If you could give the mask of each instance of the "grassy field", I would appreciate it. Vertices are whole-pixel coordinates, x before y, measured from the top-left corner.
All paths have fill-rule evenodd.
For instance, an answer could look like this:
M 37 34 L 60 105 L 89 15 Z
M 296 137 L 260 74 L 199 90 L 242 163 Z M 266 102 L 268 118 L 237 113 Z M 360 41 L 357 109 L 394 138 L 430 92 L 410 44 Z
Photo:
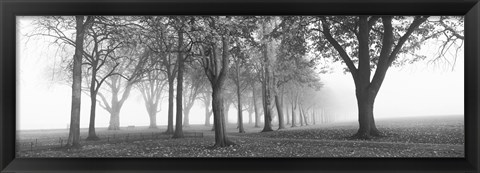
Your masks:
M 460 116 L 435 116 L 433 117 L 417 117 L 386 119 L 380 119 L 376 121 L 378 129 L 386 134 L 386 137 L 377 138 L 369 140 L 352 140 L 347 138 L 355 133 L 358 127 L 357 122 L 344 122 L 320 124 L 292 128 L 288 126 L 285 130 L 263 133 L 259 133 L 263 128 L 255 128 L 249 124 L 244 125 L 246 133 L 242 134 L 237 133 L 236 124 L 231 124 L 227 130 L 229 138 L 238 145 L 224 148 L 211 148 L 214 143 L 214 135 L 210 128 L 199 124 L 184 128 L 185 132 L 190 133 L 194 132 L 202 133 L 203 137 L 188 136 L 181 139 L 171 139 L 169 135 L 159 134 L 165 130 L 165 126 L 160 126 L 159 129 L 149 129 L 145 127 L 125 128 L 119 131 L 110 131 L 106 129 L 97 129 L 97 133 L 103 140 L 92 142 L 82 141 L 82 147 L 75 149 L 53 148 L 49 149 L 17 152 L 17 157 L 464 157 L 464 119 Z M 39 143 L 57 143 L 61 138 L 66 139 L 68 135 L 68 130 L 31 130 L 17 132 L 17 141 L 31 141 L 36 138 Z M 136 140 L 112 142 L 112 135 L 120 136 L 140 134 L 150 134 L 154 136 L 145 135 Z M 84 140 L 87 134 L 86 129 L 82 129 L 81 135 Z

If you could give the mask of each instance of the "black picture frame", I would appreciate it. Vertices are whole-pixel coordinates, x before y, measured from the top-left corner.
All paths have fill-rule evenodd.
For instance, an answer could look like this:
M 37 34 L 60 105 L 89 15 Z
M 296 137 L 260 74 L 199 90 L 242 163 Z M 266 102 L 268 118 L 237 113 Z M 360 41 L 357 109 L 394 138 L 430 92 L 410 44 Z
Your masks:
M 477 0 L 201 0 L 161 0 L 157 1 L 145 0 L 136 1 L 132 0 L 105 0 L 101 1 L 87 0 L 0 0 L 0 36 L 1 42 L 0 51 L 1 55 L 0 64 L 0 172 L 134 172 L 473 172 L 479 172 L 480 168 L 479 151 L 479 128 L 480 124 L 478 116 L 479 102 L 478 88 L 479 66 L 479 37 L 480 5 Z M 65 159 L 53 158 L 34 159 L 30 158 L 15 158 L 16 102 L 16 32 L 15 17 L 24 15 L 203 15 L 465 15 L 465 30 L 466 34 L 465 45 L 465 158 L 449 158 L 445 159 L 423 158 L 402 159 L 364 158 L 257 158 L 211 158 L 207 159 L 183 158 L 90 158 L 86 159 L 74 158 Z

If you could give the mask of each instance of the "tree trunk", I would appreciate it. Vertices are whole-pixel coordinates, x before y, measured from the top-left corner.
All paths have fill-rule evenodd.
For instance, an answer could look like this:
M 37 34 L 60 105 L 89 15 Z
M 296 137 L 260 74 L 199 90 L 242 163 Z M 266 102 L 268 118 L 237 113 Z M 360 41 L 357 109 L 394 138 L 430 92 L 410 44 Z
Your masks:
M 260 118 L 258 110 L 256 98 L 256 93 L 255 84 L 256 83 L 252 82 L 252 93 L 253 103 L 255 115 L 255 126 L 253 127 L 261 127 L 259 126 L 260 120 Z
M 91 89 L 91 101 L 90 118 L 89 125 L 88 138 L 87 136 L 86 140 L 99 140 L 98 136 L 96 135 L 95 128 L 95 122 L 96 104 L 96 95 L 97 95 L 96 91 L 93 90 L 95 89 Z
M 239 133 L 245 133 L 243 125 L 243 115 L 241 99 L 240 82 L 240 64 L 237 60 L 236 65 L 236 74 L 237 80 L 234 82 L 236 82 L 237 92 L 237 102 L 238 108 L 237 106 L 238 115 L 238 119 L 237 123 L 238 125 Z
M 206 105 L 205 106 L 205 126 L 209 126 L 211 125 L 210 120 L 211 114 L 212 116 L 212 111 L 209 110 L 209 108 L 210 104 Z
M 226 103 L 228 104 L 223 104 L 225 105 L 224 108 L 225 109 L 224 113 L 226 121 L 227 126 L 229 122 L 228 119 L 229 121 L 229 115 L 230 103 Z
M 300 105 L 298 107 L 299 112 L 299 116 L 300 126 L 304 126 L 303 115 L 302 109 Z
M 270 105 L 269 93 L 268 89 L 267 82 L 265 82 L 266 78 L 264 78 L 263 91 L 263 96 L 264 120 L 264 127 L 262 131 L 262 132 L 266 132 L 273 131 L 272 127 L 271 126 L 271 121 L 272 121 Z
M 223 89 L 218 84 L 212 87 L 213 92 L 212 93 L 212 106 L 214 119 L 215 137 L 215 143 L 214 147 L 224 147 L 229 146 L 235 144 L 229 140 L 228 139 L 226 135 L 226 129 L 224 109 L 223 102 L 224 104 L 223 95 Z
M 282 103 L 281 103 L 279 98 L 278 95 L 275 95 L 275 99 L 277 110 L 278 116 L 279 128 L 277 129 L 283 129 L 285 128 L 284 124 L 283 109 L 282 111 L 283 105 Z
M 174 95 L 174 78 L 172 75 L 168 80 L 169 90 L 168 107 L 168 118 L 167 129 L 166 133 L 168 134 L 172 134 L 174 132 L 173 127 L 173 119 Z
M 239 133 L 245 133 L 243 125 L 243 115 L 242 111 L 243 113 L 241 106 L 241 102 L 240 93 L 238 93 L 238 109 L 237 107 L 238 113 L 238 123 L 237 121 L 238 125 Z
M 286 105 L 288 106 L 285 106 L 286 112 L 285 110 L 286 114 L 286 125 L 290 125 L 291 124 L 290 121 L 290 113 L 288 107 L 290 106 Z
M 83 21 L 85 16 L 76 16 L 76 32 L 75 49 L 75 53 L 73 59 L 73 74 L 72 93 L 71 116 L 70 124 L 69 135 L 67 143 L 67 147 L 78 147 L 80 139 L 80 121 L 81 99 L 81 83 L 82 77 L 81 75 L 82 71 L 81 66 L 82 62 L 84 30 L 84 25 Z
M 270 62 L 271 64 L 268 54 L 268 46 L 269 48 L 268 39 L 265 37 L 266 33 L 266 21 L 263 21 L 263 27 L 262 25 L 263 35 L 263 55 L 263 60 L 264 76 L 262 84 L 263 93 L 263 97 L 264 119 L 264 127 L 262 131 L 262 132 L 266 132 L 273 131 L 272 126 L 271 128 L 272 114 L 271 116 L 272 108 L 272 90 L 271 92 L 272 86 L 272 78 L 270 68 Z
M 120 112 L 124 102 L 128 97 L 130 94 L 133 84 L 127 84 L 127 85 L 122 95 L 122 97 L 119 101 L 118 95 L 119 91 L 118 87 L 120 87 L 120 85 L 117 87 L 112 87 L 112 108 L 109 126 L 108 129 L 111 130 L 120 130 Z M 115 86 L 115 84 L 111 85 L 114 86 Z M 115 83 L 117 82 L 113 82 L 111 83 Z
M 253 124 L 253 115 L 252 117 L 253 112 L 252 111 L 248 111 L 249 115 L 249 120 L 248 124 Z
M 239 133 L 245 133 L 243 125 L 243 114 L 241 109 L 239 109 L 238 112 L 238 125 Z
M 361 91 L 356 93 L 357 99 L 359 122 L 359 129 L 355 135 L 352 137 L 363 139 L 368 139 L 372 137 L 373 136 L 381 136 L 381 134 L 377 128 L 376 127 L 374 119 L 373 112 L 375 96 L 372 95 L 371 92 L 365 91 Z
M 303 107 L 302 110 L 302 111 L 305 125 L 308 126 L 309 125 L 308 122 L 308 111 L 307 113 Z
M 156 117 L 157 109 L 157 105 L 153 104 L 150 104 L 148 111 L 150 123 L 149 128 L 151 129 L 155 129 L 157 128 Z
M 292 112 L 291 117 L 292 121 L 291 125 L 292 123 L 291 127 L 296 127 L 296 115 L 295 117 L 296 106 L 294 102 L 293 104 L 293 100 L 291 105 L 292 107 Z
M 184 118 L 183 125 L 184 127 L 188 127 L 190 126 L 189 121 L 189 115 L 190 111 L 193 106 L 193 104 L 189 105 L 187 105 L 184 110 Z
M 119 117 L 121 106 L 120 108 L 117 104 L 119 103 L 114 103 L 116 104 L 112 104 L 112 111 L 110 113 L 110 120 L 108 130 L 120 130 L 120 122 Z
M 312 112 L 312 122 L 314 126 L 316 123 L 316 119 L 315 110 L 313 107 Z
M 177 103 L 176 112 L 176 118 L 175 131 L 173 137 L 174 138 L 183 138 L 182 115 L 183 107 L 183 103 L 182 98 L 183 100 L 183 93 L 182 95 L 183 89 L 183 83 L 184 63 L 184 59 L 182 51 L 183 43 L 183 31 L 180 29 L 178 32 L 178 57 L 177 64 L 178 62 L 177 81 L 177 90 L 176 105 Z

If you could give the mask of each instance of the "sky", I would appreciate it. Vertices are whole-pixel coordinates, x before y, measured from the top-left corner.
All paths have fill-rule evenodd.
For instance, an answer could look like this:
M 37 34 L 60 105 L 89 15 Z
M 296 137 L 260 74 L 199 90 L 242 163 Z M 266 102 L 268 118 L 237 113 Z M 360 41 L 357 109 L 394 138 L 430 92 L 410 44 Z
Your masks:
M 52 66 L 58 63 L 61 56 L 72 56 L 63 53 L 43 39 L 28 39 L 23 35 L 31 31 L 31 17 L 17 17 L 17 116 L 17 126 L 18 130 L 37 129 L 59 129 L 66 128 L 70 120 L 71 94 L 71 86 L 59 83 L 51 78 Z M 443 68 L 427 63 L 427 60 L 399 67 L 393 67 L 389 69 L 375 101 L 374 114 L 376 118 L 387 118 L 417 116 L 450 115 L 464 116 L 464 76 L 463 51 L 458 56 L 454 67 Z M 348 73 L 343 73 L 344 64 L 334 63 L 332 72 L 320 76 L 324 86 L 320 91 L 325 97 L 332 109 L 346 120 L 357 120 L 357 109 L 355 95 L 355 89 L 352 76 Z M 133 90 L 120 113 L 120 126 L 149 126 L 149 119 L 141 95 L 137 90 Z M 82 94 L 80 127 L 84 128 L 88 127 L 90 105 L 89 96 Z M 191 109 L 190 124 L 204 124 L 204 111 L 200 101 Z M 107 127 L 109 122 L 109 113 L 97 106 L 96 127 Z M 167 116 L 167 103 L 163 102 L 161 106 L 161 110 L 157 115 L 157 124 L 166 126 Z M 435 46 L 425 46 L 420 53 L 431 56 L 433 54 Z M 235 122 L 235 109 L 231 107 L 229 121 Z M 244 122 L 248 122 L 248 115 L 244 113 Z

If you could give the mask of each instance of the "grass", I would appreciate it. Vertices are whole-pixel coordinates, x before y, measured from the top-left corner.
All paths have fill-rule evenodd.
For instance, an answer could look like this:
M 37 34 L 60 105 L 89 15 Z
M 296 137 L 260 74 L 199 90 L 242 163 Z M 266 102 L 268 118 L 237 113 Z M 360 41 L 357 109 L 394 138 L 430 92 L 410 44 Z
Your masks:
M 425 117 L 382 119 L 376 121 L 378 129 L 388 136 L 369 140 L 349 140 L 348 137 L 354 134 L 358 127 L 357 122 L 328 123 L 292 128 L 287 125 L 287 129 L 264 133 L 259 133 L 263 128 L 254 128 L 253 125 L 245 124 L 246 133 L 240 134 L 233 123 L 227 127 L 229 139 L 238 144 L 230 147 L 210 149 L 214 142 L 214 135 L 210 127 L 199 125 L 191 125 L 183 130 L 187 132 L 200 132 L 204 133 L 204 138 L 192 138 L 172 139 L 167 134 L 159 138 L 116 143 L 108 142 L 104 139 L 93 142 L 82 141 L 83 147 L 76 149 L 51 149 L 32 151 L 22 151 L 17 153 L 17 157 L 464 157 L 464 135 L 463 116 L 438 116 L 434 117 Z M 36 137 L 46 141 L 51 140 L 58 140 L 59 136 L 67 136 L 69 132 L 60 130 L 51 131 L 27 131 L 18 133 L 20 140 Z M 100 138 L 113 134 L 120 135 L 124 134 L 160 132 L 166 131 L 164 126 L 157 129 L 148 129 L 144 127 L 138 127 L 134 129 L 125 129 L 118 131 L 109 131 L 105 129 L 98 129 L 97 132 Z M 83 140 L 87 132 L 82 132 Z

